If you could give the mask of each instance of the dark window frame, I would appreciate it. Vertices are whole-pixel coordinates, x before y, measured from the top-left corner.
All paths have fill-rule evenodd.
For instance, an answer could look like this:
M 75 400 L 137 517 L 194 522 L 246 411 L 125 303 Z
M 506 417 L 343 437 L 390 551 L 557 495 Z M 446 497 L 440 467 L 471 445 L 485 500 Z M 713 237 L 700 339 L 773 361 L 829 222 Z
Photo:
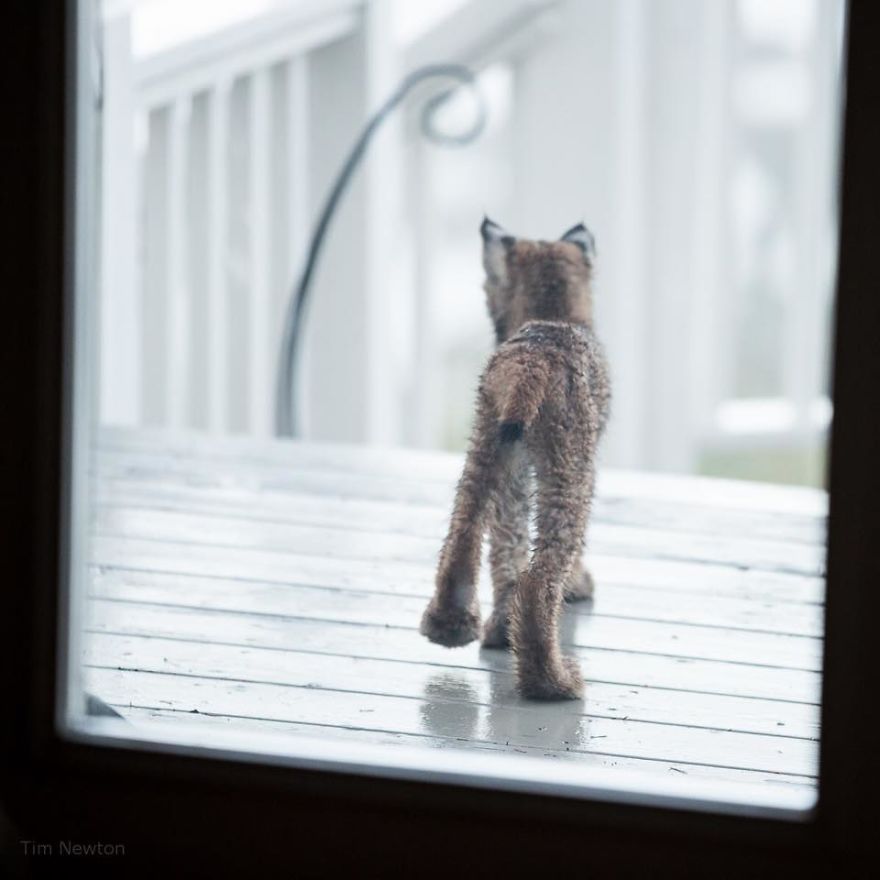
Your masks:
M 874 633 L 880 610 L 880 405 L 880 296 L 872 288 L 880 213 L 877 161 L 880 151 L 880 84 L 876 48 L 880 43 L 879 6 L 856 0 L 849 7 L 840 248 L 833 383 L 835 410 L 831 441 L 827 632 L 824 661 L 820 795 L 815 813 L 799 822 L 636 804 L 608 803 L 262 765 L 230 758 L 202 758 L 69 741 L 55 726 L 59 640 L 59 578 L 67 550 L 62 511 L 69 492 L 69 322 L 71 265 L 71 97 L 77 87 L 70 28 L 76 1 L 11 5 L 1 40 L 13 74 L 4 78 L 13 136 L 4 138 L 5 168 L 13 170 L 1 208 L 13 233 L 5 268 L 12 317 L 1 323 L 6 428 L 0 435 L 6 485 L 3 504 L 6 567 L 0 597 L 0 686 L 7 721 L 0 727 L 0 837 L 19 852 L 18 839 L 116 842 L 126 845 L 124 872 L 134 874 L 166 866 L 199 874 L 239 872 L 258 863 L 264 873 L 294 868 L 303 873 L 424 873 L 513 869 L 524 874 L 569 868 L 609 875 L 748 871 L 750 877 L 794 868 L 811 877 L 871 855 L 877 826 L 877 702 L 869 686 L 880 679 L 880 641 Z

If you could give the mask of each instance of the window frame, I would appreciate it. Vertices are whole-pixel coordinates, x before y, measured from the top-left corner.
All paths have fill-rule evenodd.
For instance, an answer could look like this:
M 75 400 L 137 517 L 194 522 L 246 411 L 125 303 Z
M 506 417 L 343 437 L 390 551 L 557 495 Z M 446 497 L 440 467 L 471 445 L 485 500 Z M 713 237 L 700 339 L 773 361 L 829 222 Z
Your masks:
M 0 323 L 7 379 L 6 426 L 0 437 L 9 484 L 3 506 L 8 566 L 0 611 L 0 690 L 11 717 L 0 729 L 0 770 L 11 839 L 118 842 L 126 846 L 126 870 L 135 873 L 174 861 L 177 869 L 227 874 L 260 864 L 266 872 L 297 866 L 302 872 L 384 870 L 393 873 L 448 870 L 557 869 L 574 866 L 615 875 L 639 872 L 749 871 L 751 875 L 795 867 L 811 876 L 869 856 L 876 835 L 877 701 L 863 698 L 866 684 L 880 679 L 880 643 L 873 631 L 880 604 L 870 577 L 880 574 L 880 409 L 869 404 L 880 385 L 880 299 L 871 288 L 880 205 L 876 156 L 880 154 L 880 83 L 874 63 L 880 32 L 878 6 L 854 0 L 848 10 L 842 195 L 833 382 L 835 409 L 830 445 L 830 510 L 819 801 L 815 812 L 798 823 L 749 815 L 723 815 L 645 803 L 614 803 L 469 788 L 464 786 L 258 764 L 232 757 L 209 758 L 70 741 L 56 729 L 63 608 L 60 588 L 69 551 L 63 512 L 71 493 L 72 291 L 77 263 L 72 247 L 77 150 L 73 124 L 79 72 L 76 55 L 78 2 L 12 5 L 1 41 L 17 72 L 6 105 L 18 128 L 4 144 L 8 168 L 16 169 L 2 208 L 14 233 L 7 269 L 14 319 Z

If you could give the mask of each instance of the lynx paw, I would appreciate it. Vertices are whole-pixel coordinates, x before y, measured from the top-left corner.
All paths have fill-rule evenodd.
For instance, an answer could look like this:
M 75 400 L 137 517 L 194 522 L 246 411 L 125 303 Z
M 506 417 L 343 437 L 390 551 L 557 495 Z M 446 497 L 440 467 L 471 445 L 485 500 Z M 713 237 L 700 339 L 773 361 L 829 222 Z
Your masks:
M 421 621 L 420 632 L 432 642 L 449 647 L 463 646 L 477 639 L 480 633 L 480 618 L 479 611 L 474 608 L 462 608 L 455 606 L 447 608 L 438 608 L 432 602 L 426 610 Z
M 483 630 L 482 643 L 482 647 L 492 649 L 505 649 L 510 646 L 509 633 L 509 623 L 506 615 L 499 615 L 497 611 L 492 613 L 485 625 Z
M 594 592 L 594 582 L 592 576 L 589 571 L 584 570 L 575 573 L 570 580 L 566 583 L 564 591 L 564 600 L 568 602 L 573 602 L 580 601 L 591 598 Z
M 584 692 L 584 683 L 578 663 L 573 658 L 563 657 L 561 664 L 561 668 L 550 673 L 545 670 L 538 672 L 523 669 L 519 669 L 519 692 L 524 698 L 542 700 L 571 700 L 580 699 Z

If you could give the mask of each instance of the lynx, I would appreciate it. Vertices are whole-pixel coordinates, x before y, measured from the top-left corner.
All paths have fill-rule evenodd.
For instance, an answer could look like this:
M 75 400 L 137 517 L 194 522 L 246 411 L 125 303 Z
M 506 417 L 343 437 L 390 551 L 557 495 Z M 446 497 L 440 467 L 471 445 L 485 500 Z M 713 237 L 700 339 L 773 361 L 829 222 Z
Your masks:
M 486 217 L 481 227 L 488 308 L 498 342 L 479 383 L 473 432 L 436 575 L 435 592 L 423 616 L 420 631 L 432 641 L 450 647 L 467 644 L 480 636 L 480 614 L 476 589 L 484 530 L 489 529 L 494 608 L 481 634 L 484 648 L 513 647 L 519 694 L 535 699 L 576 699 L 583 695 L 583 680 L 576 660 L 561 653 L 558 629 L 562 602 L 592 595 L 592 579 L 580 562 L 594 485 L 597 446 L 609 415 L 610 385 L 605 357 L 593 330 L 591 281 L 595 256 L 594 236 L 580 223 L 555 242 L 517 240 Z M 533 546 L 530 537 L 530 510 L 533 494 L 535 503 Z

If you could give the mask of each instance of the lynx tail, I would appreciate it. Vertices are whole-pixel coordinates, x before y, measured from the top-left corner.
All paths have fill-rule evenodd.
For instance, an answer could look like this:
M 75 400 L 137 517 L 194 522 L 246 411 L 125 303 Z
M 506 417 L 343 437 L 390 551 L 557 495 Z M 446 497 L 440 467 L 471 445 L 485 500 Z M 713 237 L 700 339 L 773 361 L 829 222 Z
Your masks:
M 501 442 L 508 443 L 518 441 L 535 419 L 546 394 L 549 381 L 549 371 L 546 364 L 506 364 L 504 383 L 501 387 L 497 402 L 497 410 L 499 414 L 499 428 Z

